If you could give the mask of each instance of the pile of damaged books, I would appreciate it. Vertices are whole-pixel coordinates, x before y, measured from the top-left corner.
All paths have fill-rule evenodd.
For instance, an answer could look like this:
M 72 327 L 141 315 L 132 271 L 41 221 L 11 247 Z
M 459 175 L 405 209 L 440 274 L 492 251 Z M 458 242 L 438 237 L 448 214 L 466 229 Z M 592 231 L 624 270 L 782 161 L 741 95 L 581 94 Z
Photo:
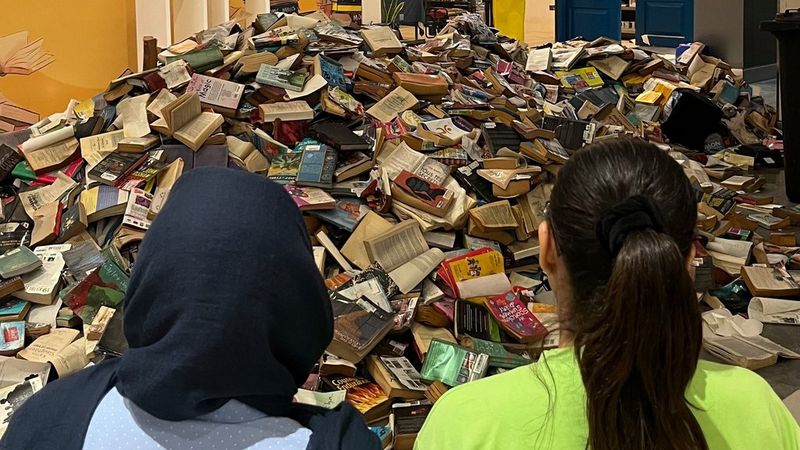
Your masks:
M 499 35 L 473 14 L 454 16 L 435 38 L 404 43 L 396 30 L 378 25 L 351 30 L 319 12 L 307 15 L 272 13 L 234 19 L 148 56 L 154 63 L 141 72 L 126 71 L 94 98 L 70 101 L 65 111 L 0 136 L 0 168 L 3 222 L 0 235 L 1 354 L 19 358 L 0 361 L 15 368 L 3 386 L 26 384 L 35 392 L 46 382 L 48 363 L 62 378 L 96 360 L 125 353 L 120 309 L 139 244 L 181 175 L 199 166 L 235 166 L 281 183 L 304 214 L 320 272 L 326 280 L 335 317 L 335 338 L 296 399 L 323 406 L 351 401 L 381 437 L 398 449 L 409 448 L 430 404 L 451 387 L 531 362 L 542 350 L 558 346 L 558 307 L 538 262 L 537 234 L 556 174 L 575 151 L 593 142 L 625 136 L 653 141 L 678 160 L 697 189 L 700 212 L 697 224 L 707 244 L 696 260 L 698 290 L 715 307 L 798 323 L 798 309 L 770 297 L 799 298 L 798 283 L 789 269 L 800 261 L 794 235 L 778 230 L 800 222 L 800 211 L 779 205 L 758 191 L 766 182 L 755 170 L 782 166 L 782 142 L 775 112 L 743 78 L 742 71 L 705 53 L 702 43 L 689 43 L 668 56 L 607 39 L 571 41 L 535 48 Z M 718 320 L 709 321 L 708 346 L 724 357 L 737 350 L 715 338 Z

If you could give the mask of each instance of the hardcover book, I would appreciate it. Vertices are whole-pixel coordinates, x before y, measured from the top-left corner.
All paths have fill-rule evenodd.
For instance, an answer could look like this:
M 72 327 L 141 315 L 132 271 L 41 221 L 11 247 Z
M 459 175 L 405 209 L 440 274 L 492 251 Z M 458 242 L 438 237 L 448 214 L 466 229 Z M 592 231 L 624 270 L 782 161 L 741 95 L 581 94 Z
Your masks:
M 349 129 L 344 122 L 333 121 L 317 122 L 310 127 L 311 136 L 320 141 L 340 151 L 370 151 L 373 147 L 362 138 Z

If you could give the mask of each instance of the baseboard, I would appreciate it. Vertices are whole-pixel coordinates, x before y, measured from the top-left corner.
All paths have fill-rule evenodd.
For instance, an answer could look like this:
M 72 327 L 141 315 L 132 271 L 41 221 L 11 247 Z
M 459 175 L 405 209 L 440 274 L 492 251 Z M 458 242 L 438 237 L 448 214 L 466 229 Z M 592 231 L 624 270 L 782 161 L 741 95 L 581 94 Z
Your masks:
M 744 79 L 749 83 L 767 80 L 776 78 L 778 73 L 777 64 L 767 64 L 769 65 L 758 66 L 744 69 Z

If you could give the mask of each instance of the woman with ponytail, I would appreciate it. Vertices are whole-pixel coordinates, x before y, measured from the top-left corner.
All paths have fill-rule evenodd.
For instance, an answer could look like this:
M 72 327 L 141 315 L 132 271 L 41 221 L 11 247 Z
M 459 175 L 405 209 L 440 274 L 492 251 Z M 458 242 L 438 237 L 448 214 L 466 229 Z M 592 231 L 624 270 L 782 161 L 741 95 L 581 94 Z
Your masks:
M 537 363 L 451 389 L 436 404 L 417 439 L 415 450 L 522 449 L 579 449 L 604 450 L 647 449 L 800 449 L 800 427 L 765 380 L 749 370 L 698 360 L 702 344 L 701 320 L 690 271 L 694 254 L 693 237 L 697 213 L 694 191 L 679 165 L 662 150 L 641 141 L 625 140 L 596 144 L 576 153 L 558 174 L 545 222 L 539 227 L 540 265 L 548 276 L 558 302 L 560 315 L 560 348 L 544 352 Z

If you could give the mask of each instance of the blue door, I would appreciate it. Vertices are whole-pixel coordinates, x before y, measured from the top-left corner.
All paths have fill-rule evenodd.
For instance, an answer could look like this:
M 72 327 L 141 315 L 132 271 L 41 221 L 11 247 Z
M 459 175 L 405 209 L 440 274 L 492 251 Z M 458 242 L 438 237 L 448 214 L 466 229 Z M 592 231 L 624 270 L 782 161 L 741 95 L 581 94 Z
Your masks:
M 556 0 L 556 17 L 557 41 L 563 41 L 577 37 L 591 40 L 603 36 L 618 40 L 621 36 L 621 0 Z
M 675 47 L 679 44 L 693 42 L 693 0 L 637 0 L 636 25 L 637 42 L 642 45 L 647 45 L 671 47 Z

